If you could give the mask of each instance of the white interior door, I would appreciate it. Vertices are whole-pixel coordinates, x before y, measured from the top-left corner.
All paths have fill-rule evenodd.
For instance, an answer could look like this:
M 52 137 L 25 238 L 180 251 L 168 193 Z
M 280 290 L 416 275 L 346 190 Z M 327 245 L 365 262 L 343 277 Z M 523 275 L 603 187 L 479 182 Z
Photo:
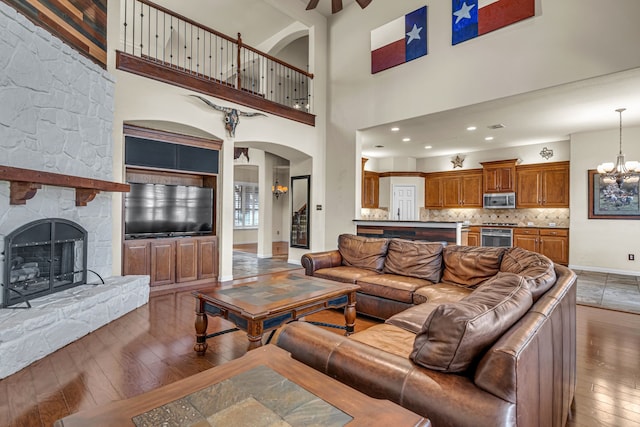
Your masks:
M 415 220 L 416 192 L 416 185 L 393 185 L 393 203 L 390 218 L 394 220 L 411 221 Z

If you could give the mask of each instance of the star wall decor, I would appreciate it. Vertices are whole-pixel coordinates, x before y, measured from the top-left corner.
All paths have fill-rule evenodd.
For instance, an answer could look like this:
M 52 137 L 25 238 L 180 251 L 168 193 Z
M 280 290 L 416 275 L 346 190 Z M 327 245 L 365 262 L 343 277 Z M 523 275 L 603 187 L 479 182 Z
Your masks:
M 454 169 L 458 167 L 462 168 L 463 166 L 463 162 L 465 158 L 460 156 L 461 155 L 456 155 L 456 157 L 451 160 Z

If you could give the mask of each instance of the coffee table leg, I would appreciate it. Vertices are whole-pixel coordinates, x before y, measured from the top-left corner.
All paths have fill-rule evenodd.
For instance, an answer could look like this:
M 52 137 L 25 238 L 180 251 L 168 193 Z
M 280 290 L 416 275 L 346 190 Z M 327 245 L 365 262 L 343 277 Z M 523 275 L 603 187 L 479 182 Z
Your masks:
M 356 294 L 357 293 L 353 292 L 348 294 L 348 303 L 344 310 L 346 329 L 346 336 L 351 335 L 354 331 L 356 316 L 356 307 L 355 309 L 356 301 Z
M 195 322 L 196 338 L 196 342 L 194 345 L 194 349 L 198 354 L 203 355 L 207 349 L 208 345 L 206 341 L 206 333 L 208 325 L 208 318 L 204 308 L 205 303 L 203 299 L 199 298 L 196 298 L 196 318 Z
M 248 351 L 255 349 L 262 346 L 263 326 L 262 321 L 253 321 L 249 320 L 248 323 L 247 335 L 249 342 Z

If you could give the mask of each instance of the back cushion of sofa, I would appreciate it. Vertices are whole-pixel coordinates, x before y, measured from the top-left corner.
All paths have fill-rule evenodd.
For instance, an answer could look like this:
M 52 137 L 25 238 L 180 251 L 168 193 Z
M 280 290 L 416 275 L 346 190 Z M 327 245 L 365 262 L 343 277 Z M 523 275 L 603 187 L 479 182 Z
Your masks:
M 390 241 L 383 272 L 394 274 L 414 277 L 427 280 L 433 283 L 438 283 L 441 277 L 443 244 L 435 242 L 415 241 L 394 238 Z
M 504 254 L 500 268 L 500 271 L 514 273 L 523 276 L 528 282 L 533 296 L 534 302 L 543 294 L 552 287 L 556 280 L 556 275 L 553 262 L 546 256 L 517 247 L 513 247 L 508 249 Z
M 442 304 L 431 313 L 416 336 L 413 350 L 410 357 L 415 363 L 436 371 L 457 373 L 466 371 L 479 356 L 489 347 L 508 329 L 525 314 L 532 304 L 532 297 L 528 285 L 523 277 L 510 273 L 500 273 L 477 288 L 467 297 L 455 303 Z
M 455 246 L 446 246 L 443 251 L 444 270 L 441 281 L 453 283 L 460 285 L 473 287 L 494 276 L 499 272 L 503 256 L 506 250 L 504 247 L 487 247 Z
M 342 257 L 342 265 L 351 266 L 365 269 L 377 272 L 381 272 L 383 268 L 389 244 L 389 239 L 383 238 L 370 238 L 348 234 L 341 234 L 338 239 L 338 249 Z

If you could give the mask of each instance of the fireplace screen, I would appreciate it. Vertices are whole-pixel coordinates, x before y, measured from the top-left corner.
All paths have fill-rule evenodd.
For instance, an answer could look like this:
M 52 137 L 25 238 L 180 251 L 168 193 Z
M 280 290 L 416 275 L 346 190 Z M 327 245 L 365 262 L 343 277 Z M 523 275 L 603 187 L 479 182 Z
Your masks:
M 87 233 L 85 229 L 74 222 L 62 219 L 45 219 L 26 224 L 5 237 L 5 252 L 3 308 L 32 299 L 86 283 L 87 271 Z

